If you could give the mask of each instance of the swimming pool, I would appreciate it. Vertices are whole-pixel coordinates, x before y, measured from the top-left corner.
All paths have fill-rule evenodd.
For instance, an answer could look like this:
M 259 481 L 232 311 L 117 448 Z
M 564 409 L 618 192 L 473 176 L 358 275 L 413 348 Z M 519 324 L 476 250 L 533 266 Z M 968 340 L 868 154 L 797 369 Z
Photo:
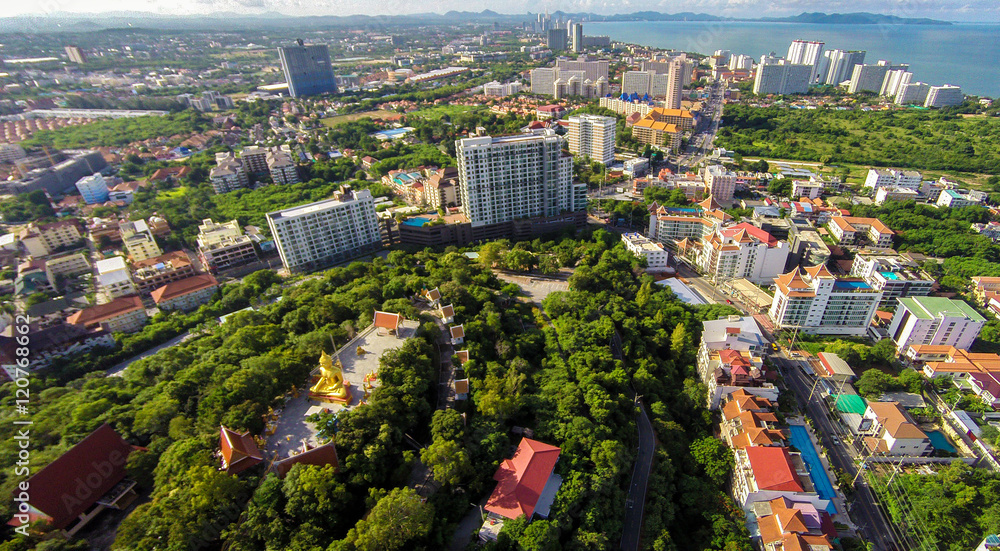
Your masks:
M 404 225 L 419 227 L 423 226 L 426 223 L 432 222 L 434 219 L 427 217 L 411 217 L 402 221 L 401 224 Z
M 837 495 L 824 468 L 816 450 L 810 439 L 806 428 L 802 425 L 790 425 L 790 441 L 800 452 L 809 469 L 811 478 L 817 494 L 824 499 L 832 500 Z M 836 508 L 831 500 L 827 510 L 831 515 L 837 514 Z
M 946 451 L 950 453 L 957 453 L 957 451 L 944 434 L 937 430 L 926 432 L 934 448 Z

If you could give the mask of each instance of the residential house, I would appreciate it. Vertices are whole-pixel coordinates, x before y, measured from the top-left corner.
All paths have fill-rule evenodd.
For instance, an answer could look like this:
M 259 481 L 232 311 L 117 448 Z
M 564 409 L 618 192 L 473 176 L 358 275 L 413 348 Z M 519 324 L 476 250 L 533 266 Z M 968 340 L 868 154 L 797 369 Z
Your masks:
M 864 419 L 870 420 L 870 426 L 865 430 L 859 429 L 859 433 L 867 434 L 864 440 L 869 450 L 879 454 L 899 456 L 924 456 L 929 455 L 934 451 L 929 438 L 913 421 L 897 402 L 869 402 L 862 423 L 862 428 L 866 424 Z

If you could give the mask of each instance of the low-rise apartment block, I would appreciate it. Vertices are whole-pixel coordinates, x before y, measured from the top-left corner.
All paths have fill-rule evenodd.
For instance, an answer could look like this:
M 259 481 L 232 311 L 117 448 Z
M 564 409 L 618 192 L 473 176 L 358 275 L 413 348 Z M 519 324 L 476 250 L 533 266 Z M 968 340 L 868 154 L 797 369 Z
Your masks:
M 29 255 L 35 258 L 41 258 L 62 249 L 67 249 L 80 244 L 83 238 L 78 221 L 74 220 L 63 220 L 46 224 L 29 223 L 19 234 L 19 240 L 26 249 Z
M 218 288 L 218 282 L 211 274 L 201 274 L 169 283 L 152 291 L 150 295 L 161 310 L 169 310 L 188 311 L 196 309 L 203 304 L 207 303 L 215 293 Z
M 291 152 L 283 149 L 273 148 L 266 154 L 266 159 L 267 167 L 272 179 L 275 184 L 292 184 L 300 182 L 296 164 L 293 159 Z
M 97 273 L 96 284 L 100 294 L 99 301 L 110 302 L 119 298 L 137 294 L 138 290 L 133 280 L 124 258 L 119 256 L 109 258 L 97 261 L 95 267 Z
M 896 344 L 897 350 L 901 353 L 913 345 L 930 345 L 951 346 L 961 349 L 970 349 L 986 321 L 983 317 L 964 301 L 940 297 L 907 297 L 898 300 L 899 304 L 890 324 L 889 335 Z
M 127 221 L 120 224 L 119 228 L 124 245 L 132 261 L 137 262 L 162 255 L 162 251 L 158 245 L 147 223 L 143 220 Z
M 66 321 L 72 325 L 79 325 L 89 329 L 100 327 L 113 333 L 120 332 L 129 333 L 141 330 L 148 318 L 140 297 L 133 295 L 114 299 L 107 303 L 98 305 L 81 310 L 69 316 Z
M 723 397 L 741 389 L 750 394 L 771 400 L 777 400 L 778 394 L 777 388 L 767 380 L 763 357 L 769 342 L 753 317 L 732 316 L 728 318 L 703 322 L 703 332 L 698 354 L 698 367 L 700 378 L 708 387 L 707 403 L 711 409 L 718 409 Z
M 880 187 L 875 195 L 875 204 L 881 205 L 888 201 L 896 201 L 917 200 L 920 195 L 918 191 L 912 188 L 896 187 Z
M 864 188 L 870 188 L 874 192 L 883 187 L 906 188 L 917 190 L 920 188 L 922 180 L 921 174 L 917 171 L 896 169 L 880 169 L 870 168 L 864 183 Z
M 91 265 L 86 254 L 79 252 L 71 252 L 48 257 L 44 260 L 46 275 L 51 285 L 56 289 L 60 289 L 62 285 L 58 285 L 59 280 L 91 271 Z
M 992 353 L 973 353 L 950 346 L 912 345 L 904 352 L 907 358 L 924 361 L 922 371 L 928 378 L 950 377 L 957 388 L 971 390 L 976 393 L 985 404 L 996 409 L 1000 408 L 1000 355 Z
M 243 265 L 257 261 L 258 257 L 253 241 L 250 237 L 243 234 L 236 220 L 218 224 L 210 219 L 205 219 L 199 227 L 199 233 L 197 238 L 198 254 L 205 268 L 214 273 L 234 267 Z
M 639 233 L 626 233 L 622 235 L 622 240 L 629 251 L 636 256 L 645 259 L 649 270 L 662 270 L 669 267 L 669 252 L 659 243 L 655 243 Z
M 239 189 L 243 189 L 249 187 L 249 176 L 243 161 L 233 156 L 232 153 L 216 153 L 216 166 L 211 169 L 209 179 L 215 193 L 220 194 L 227 193 Z
M 148 295 L 154 290 L 167 284 L 194 276 L 196 272 L 193 264 L 188 254 L 182 251 L 176 251 L 156 257 L 133 263 L 133 277 L 139 292 Z
M 879 220 L 875 218 L 833 216 L 828 224 L 828 228 L 832 236 L 842 245 L 860 245 L 866 242 L 877 248 L 891 248 L 895 233 Z
M 779 329 L 798 329 L 805 333 L 865 336 L 883 294 L 859 278 L 836 278 L 822 264 L 801 270 L 797 269 L 775 278 L 775 295 L 768 315 Z
M 959 208 L 968 206 L 981 205 L 986 198 L 986 194 L 982 192 L 951 189 L 947 189 L 942 191 L 935 204 L 939 207 L 954 208 Z
M 737 177 L 735 173 L 727 170 L 720 165 L 710 165 L 703 170 L 703 176 L 706 188 L 709 194 L 718 201 L 728 201 L 732 200 L 735 190 Z

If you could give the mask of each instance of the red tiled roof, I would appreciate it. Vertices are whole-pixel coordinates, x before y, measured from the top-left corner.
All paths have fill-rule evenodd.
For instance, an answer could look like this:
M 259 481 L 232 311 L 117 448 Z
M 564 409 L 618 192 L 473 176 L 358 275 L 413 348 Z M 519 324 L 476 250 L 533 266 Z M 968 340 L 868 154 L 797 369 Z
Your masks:
M 377 328 L 382 328 L 392 330 L 396 330 L 403 320 L 403 316 L 397 313 L 392 313 L 379 311 L 375 311 L 374 318 L 374 326 Z
M 522 515 L 530 519 L 540 496 L 552 473 L 560 453 L 560 448 L 530 439 L 523 438 L 512 458 L 503 461 L 494 476 L 498 483 L 487 504 L 485 509 L 510 519 L 514 519 Z
M 334 443 L 330 443 L 308 450 L 299 454 L 276 462 L 273 466 L 273 470 L 282 478 L 288 473 L 294 465 L 300 464 L 319 466 L 333 465 L 335 471 L 339 471 L 339 460 Z
M 123 479 L 127 476 L 125 465 L 132 448 L 111 426 L 104 424 L 28 480 L 30 490 L 29 504 L 51 518 L 52 527 L 58 529 L 65 528 Z
M 66 320 L 68 324 L 78 325 L 91 326 L 130 312 L 143 309 L 142 301 L 137 295 L 118 298 L 110 302 L 81 310 L 70 315 Z
M 218 282 L 211 274 L 202 274 L 169 283 L 152 291 L 151 296 L 156 304 L 211 287 L 218 287 Z
M 785 448 L 771 447 L 750 447 L 745 449 L 759 490 L 803 492 L 804 488 L 794 469 L 788 452 Z
M 223 461 L 222 466 L 229 474 L 237 474 L 256 465 L 262 461 L 263 457 L 259 449 L 248 432 L 238 433 L 222 426 L 220 433 L 220 445 Z
M 779 244 L 777 239 L 767 232 L 757 227 L 747 223 L 741 223 L 725 229 L 721 231 L 722 235 L 729 237 L 734 237 L 743 230 L 757 240 L 766 243 L 770 248 Z

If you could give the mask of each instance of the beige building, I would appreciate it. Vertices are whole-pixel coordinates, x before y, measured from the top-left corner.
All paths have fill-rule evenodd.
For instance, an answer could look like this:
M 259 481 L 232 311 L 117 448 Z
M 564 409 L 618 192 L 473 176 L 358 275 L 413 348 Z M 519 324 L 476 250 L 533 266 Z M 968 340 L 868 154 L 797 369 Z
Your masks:
M 182 251 L 176 251 L 139 262 L 133 263 L 133 277 L 139 292 L 143 294 L 149 294 L 155 289 L 172 282 L 181 280 L 196 275 L 195 268 L 188 254 Z
M 45 259 L 45 265 L 46 275 L 51 285 L 58 290 L 57 279 L 59 276 L 66 277 L 90 272 L 91 266 L 89 261 L 84 253 L 69 253 L 50 257 Z
M 167 284 L 153 291 L 151 295 L 154 301 L 161 310 L 174 310 L 187 311 L 195 309 L 209 301 L 218 288 L 218 283 L 214 277 L 209 274 L 202 274 Z
M 137 262 L 162 255 L 162 251 L 156 242 L 147 224 L 144 220 L 122 222 L 119 226 L 124 245 L 132 261 Z
M 138 296 L 133 295 L 116 299 L 110 302 L 85 309 L 70 315 L 67 319 L 67 323 L 74 325 L 81 325 L 87 328 L 101 327 L 108 331 L 129 333 L 139 331 L 145 324 L 148 318 L 141 300 Z
M 37 258 L 44 257 L 61 248 L 70 247 L 79 243 L 84 238 L 75 220 L 64 220 L 52 223 L 39 225 L 32 222 L 21 232 L 19 239 L 32 257 Z
M 268 153 L 266 157 L 267 166 L 273 182 L 277 184 L 293 184 L 299 182 L 299 178 L 296 165 L 290 152 L 282 149 L 272 148 Z
M 252 239 L 243 234 L 236 220 L 218 224 L 210 219 L 205 219 L 199 227 L 199 233 L 197 239 L 199 257 L 207 269 L 214 272 L 254 262 L 259 260 Z
M 878 219 L 873 218 L 833 216 L 827 226 L 831 234 L 842 245 L 857 245 L 862 243 L 866 238 L 873 246 L 881 248 L 892 248 L 894 232 Z
M 458 181 L 458 173 L 456 168 L 443 168 L 431 175 L 424 184 L 424 194 L 430 207 L 437 209 L 438 208 L 453 206 L 459 206 Z
M 95 263 L 97 274 L 96 282 L 99 293 L 98 302 L 110 302 L 118 298 L 136 294 L 138 290 L 133 280 L 124 258 L 119 256 L 100 260 Z

